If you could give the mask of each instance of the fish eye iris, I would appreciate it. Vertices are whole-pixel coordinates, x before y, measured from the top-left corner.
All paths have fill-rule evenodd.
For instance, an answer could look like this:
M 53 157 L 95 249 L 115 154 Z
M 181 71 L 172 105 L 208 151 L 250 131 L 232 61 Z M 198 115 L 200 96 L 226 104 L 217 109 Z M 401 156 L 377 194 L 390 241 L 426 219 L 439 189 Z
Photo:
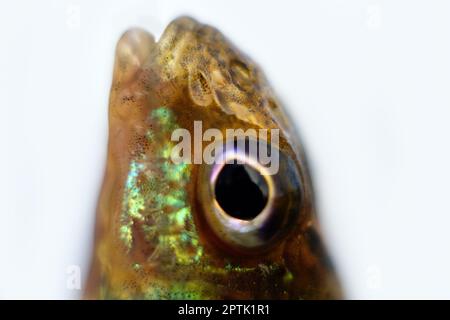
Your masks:
M 272 154 L 278 154 L 276 172 L 262 162 L 258 154 L 251 153 L 252 148 L 247 148 L 244 142 L 251 140 L 230 140 L 216 155 L 217 162 L 202 165 L 198 170 L 196 197 L 200 221 L 207 222 L 204 225 L 223 246 L 222 248 L 248 255 L 258 254 L 272 247 L 292 230 L 298 223 L 304 201 L 301 176 L 294 158 L 276 146 L 272 146 L 266 143 Z M 264 141 L 255 141 L 259 148 L 264 145 Z
M 262 212 L 266 205 L 268 200 L 268 186 L 266 180 L 256 169 L 249 165 L 245 164 L 225 164 L 221 170 L 217 178 L 214 190 L 216 199 L 223 210 L 229 215 L 235 218 L 243 220 L 251 220 L 255 218 Z

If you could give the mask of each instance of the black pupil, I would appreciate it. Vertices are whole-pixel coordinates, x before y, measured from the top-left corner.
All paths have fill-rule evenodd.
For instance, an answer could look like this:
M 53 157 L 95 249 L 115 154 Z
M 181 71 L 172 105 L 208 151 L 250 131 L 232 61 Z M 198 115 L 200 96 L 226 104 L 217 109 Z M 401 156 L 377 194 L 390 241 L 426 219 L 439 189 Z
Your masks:
M 215 186 L 215 193 L 216 199 L 224 211 L 229 215 L 236 218 L 244 220 L 250 220 L 256 217 L 263 210 L 267 203 L 268 193 L 268 187 L 265 179 L 259 172 L 249 165 L 243 164 L 225 164 L 218 176 Z

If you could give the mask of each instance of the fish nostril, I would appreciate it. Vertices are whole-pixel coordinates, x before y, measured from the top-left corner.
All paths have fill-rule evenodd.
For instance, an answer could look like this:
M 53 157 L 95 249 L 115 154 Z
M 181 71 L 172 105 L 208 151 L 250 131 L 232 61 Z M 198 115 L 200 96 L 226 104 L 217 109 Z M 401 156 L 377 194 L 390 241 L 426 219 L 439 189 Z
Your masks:
M 268 201 L 268 186 L 264 177 L 254 168 L 246 164 L 226 164 L 221 170 L 218 175 L 215 186 L 215 197 L 220 206 L 229 216 L 243 220 L 251 220 L 257 217 L 264 209 Z

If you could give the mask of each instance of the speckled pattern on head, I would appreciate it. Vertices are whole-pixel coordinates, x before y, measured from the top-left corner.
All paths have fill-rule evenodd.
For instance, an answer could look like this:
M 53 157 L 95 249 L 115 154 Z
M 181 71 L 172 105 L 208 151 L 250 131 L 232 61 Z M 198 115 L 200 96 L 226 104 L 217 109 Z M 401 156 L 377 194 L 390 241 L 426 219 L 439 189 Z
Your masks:
M 118 41 L 109 106 L 109 138 L 106 171 L 98 205 L 92 266 L 85 293 L 87 299 L 310 299 L 341 298 L 341 289 L 322 243 L 315 216 L 311 183 L 305 162 L 301 143 L 259 67 L 236 48 L 218 30 L 186 17 L 182 17 L 172 21 L 157 43 L 149 33 L 139 29 L 128 30 Z M 210 229 L 204 218 L 204 199 L 198 186 L 209 181 L 201 181 L 204 164 L 173 163 L 170 157 L 171 151 L 176 143 L 171 141 L 171 133 L 177 128 L 186 128 L 192 132 L 194 121 L 202 121 L 203 129 L 216 128 L 224 133 L 226 129 L 280 129 L 279 149 L 294 161 L 300 175 L 302 189 L 301 208 L 295 223 L 281 239 L 264 250 L 248 253 L 227 248 Z

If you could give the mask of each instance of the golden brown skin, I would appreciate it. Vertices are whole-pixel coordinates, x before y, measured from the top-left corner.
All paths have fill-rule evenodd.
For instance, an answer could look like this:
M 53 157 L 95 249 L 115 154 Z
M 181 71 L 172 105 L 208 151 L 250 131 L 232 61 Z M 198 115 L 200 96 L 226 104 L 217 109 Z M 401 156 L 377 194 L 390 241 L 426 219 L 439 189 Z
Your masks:
M 338 299 L 342 297 L 341 289 L 322 243 L 315 216 L 312 189 L 300 142 L 260 69 L 247 57 L 240 52 L 217 30 L 182 16 L 170 24 L 158 42 L 145 31 L 136 29 L 126 32 L 118 41 L 109 108 L 109 140 L 106 172 L 98 205 L 95 235 L 95 249 L 84 298 L 157 299 Z M 205 222 L 198 187 L 202 165 L 192 165 L 177 168 L 183 173 L 174 177 L 164 169 L 168 160 L 159 154 L 169 143 L 170 132 L 175 126 L 192 130 L 194 120 L 201 120 L 204 128 L 217 128 L 223 131 L 227 128 L 257 128 L 280 129 L 280 150 L 294 159 L 300 173 L 303 188 L 301 211 L 295 225 L 280 241 L 259 252 L 246 254 L 226 247 L 211 232 Z M 171 192 L 176 192 L 180 204 L 175 205 L 167 199 Z M 171 217 L 181 217 L 176 224 Z

